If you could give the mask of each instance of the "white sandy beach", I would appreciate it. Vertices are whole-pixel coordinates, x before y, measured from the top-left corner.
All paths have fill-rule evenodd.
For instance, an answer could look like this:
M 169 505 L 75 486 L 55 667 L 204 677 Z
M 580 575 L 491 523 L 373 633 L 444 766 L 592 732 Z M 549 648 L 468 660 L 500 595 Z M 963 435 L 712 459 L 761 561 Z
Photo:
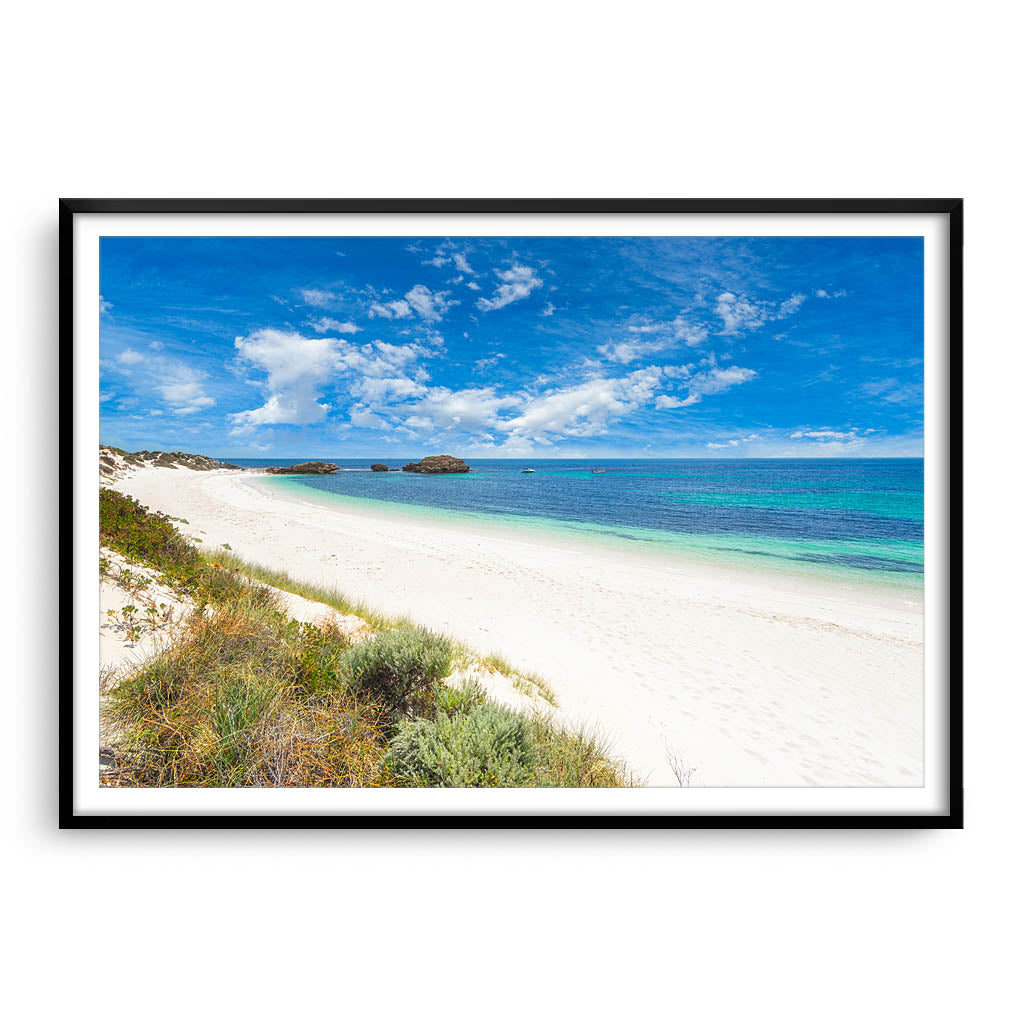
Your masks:
M 402 614 L 463 641 L 482 653 L 500 652 L 515 664 L 541 673 L 552 683 L 564 719 L 600 727 L 617 755 L 652 785 L 678 785 L 669 755 L 691 772 L 690 786 L 917 786 L 923 777 L 923 621 L 921 600 L 902 592 L 640 556 L 592 545 L 419 519 L 407 514 L 377 515 L 358 506 L 341 511 L 272 492 L 260 478 L 243 472 L 145 468 L 134 471 L 113 485 L 149 507 L 189 521 L 182 532 L 214 547 L 227 543 L 240 556 L 318 584 L 331 585 L 390 614 Z

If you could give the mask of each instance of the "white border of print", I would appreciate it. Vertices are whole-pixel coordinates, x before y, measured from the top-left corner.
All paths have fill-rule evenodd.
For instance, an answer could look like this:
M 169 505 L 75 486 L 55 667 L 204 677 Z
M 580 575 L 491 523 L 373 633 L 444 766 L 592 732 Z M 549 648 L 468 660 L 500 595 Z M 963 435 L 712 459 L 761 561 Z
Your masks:
M 941 814 L 947 812 L 949 579 L 945 553 L 949 551 L 948 488 L 949 331 L 948 314 L 949 236 L 946 214 L 657 214 L 76 214 L 74 220 L 74 606 L 77 612 L 74 623 L 74 813 L 117 815 L 437 815 L 730 815 L 743 814 L 858 815 Z M 925 323 L 925 782 L 921 787 L 855 788 L 656 788 L 621 790 L 296 789 L 112 789 L 99 786 L 96 757 L 98 729 L 97 674 L 99 651 L 95 612 L 98 603 L 96 453 L 99 436 L 99 238 L 104 235 L 257 235 L 528 236 L 532 235 L 621 236 L 808 236 L 921 236 L 924 241 Z

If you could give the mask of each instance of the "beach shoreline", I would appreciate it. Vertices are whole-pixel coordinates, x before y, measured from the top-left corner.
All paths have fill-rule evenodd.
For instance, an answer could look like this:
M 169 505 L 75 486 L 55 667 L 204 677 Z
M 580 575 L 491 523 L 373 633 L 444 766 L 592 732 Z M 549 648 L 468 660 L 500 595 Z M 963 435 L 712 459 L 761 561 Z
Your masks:
M 226 544 L 234 554 L 310 583 L 331 586 L 389 614 L 407 616 L 486 653 L 494 651 L 550 680 L 559 701 L 559 718 L 603 731 L 613 750 L 652 785 L 678 785 L 673 763 L 690 771 L 691 786 L 918 786 L 923 774 L 923 619 L 920 596 L 904 590 L 713 565 L 599 544 L 509 530 L 489 524 L 419 518 L 407 509 L 372 510 L 288 494 L 246 471 L 142 468 L 123 475 L 113 486 L 153 509 L 188 521 L 181 531 L 213 550 Z

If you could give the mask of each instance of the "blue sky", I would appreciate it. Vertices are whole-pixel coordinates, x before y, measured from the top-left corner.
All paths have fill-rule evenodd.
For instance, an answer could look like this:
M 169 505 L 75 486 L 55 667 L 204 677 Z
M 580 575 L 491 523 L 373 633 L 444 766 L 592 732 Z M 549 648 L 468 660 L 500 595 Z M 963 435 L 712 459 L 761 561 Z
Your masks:
M 920 238 L 497 237 L 493 238 L 107 238 L 101 239 L 100 360 L 101 439 L 126 449 L 173 449 L 236 457 L 389 457 L 446 453 L 476 458 L 920 456 L 923 444 L 923 246 Z

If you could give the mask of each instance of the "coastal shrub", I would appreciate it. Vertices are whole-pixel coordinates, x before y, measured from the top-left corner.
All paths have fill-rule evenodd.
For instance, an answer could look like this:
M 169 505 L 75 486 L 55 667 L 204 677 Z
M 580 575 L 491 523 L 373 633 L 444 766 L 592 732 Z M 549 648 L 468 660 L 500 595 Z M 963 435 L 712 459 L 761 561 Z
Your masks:
M 301 639 L 300 670 L 298 685 L 306 692 L 312 695 L 333 692 L 345 686 L 344 673 L 345 655 L 352 647 L 352 641 L 332 622 L 325 622 L 319 625 L 303 624 L 299 630 Z
M 444 713 L 451 715 L 464 713 L 481 704 L 486 700 L 486 694 L 482 687 L 475 680 L 464 686 L 438 686 L 435 691 L 435 714 Z
M 598 734 L 590 730 L 568 728 L 556 725 L 550 718 L 536 717 L 531 719 L 531 737 L 537 752 L 537 770 L 534 785 L 546 787 L 587 788 L 595 787 L 600 788 L 629 786 L 635 784 L 633 779 L 621 764 L 614 762 L 609 755 L 606 744 Z
M 526 717 L 492 704 L 482 704 L 456 715 L 438 714 L 434 720 L 419 719 L 401 724 L 389 748 L 388 763 L 397 780 L 411 786 L 447 787 L 508 787 L 532 785 L 536 753 Z
M 99 493 L 100 529 L 100 543 L 119 551 L 133 561 L 141 562 L 160 569 L 180 570 L 185 567 L 197 567 L 202 563 L 198 551 L 182 537 L 167 517 L 150 511 L 133 499 L 109 488 L 101 488 Z
M 398 783 L 411 786 L 454 787 L 617 787 L 633 785 L 634 781 L 622 766 L 611 760 L 601 739 L 590 732 L 560 728 L 550 718 L 517 712 L 484 700 L 457 712 L 439 712 L 433 720 L 421 718 L 401 723 L 388 748 L 387 766 Z
M 302 626 L 281 613 L 264 594 L 246 593 L 207 614 L 194 614 L 178 630 L 173 643 L 133 674 L 110 689 L 102 712 L 112 735 L 117 737 L 115 766 L 104 775 L 108 784 L 160 786 L 359 786 L 382 784 L 389 779 L 384 763 L 383 712 L 367 700 L 337 687 L 309 692 L 310 666 L 341 657 L 342 642 L 328 631 Z
M 168 517 L 150 510 L 133 499 L 114 490 L 100 488 L 100 539 L 102 544 L 120 552 L 132 561 L 157 569 L 178 592 L 190 594 L 199 605 L 220 605 L 240 597 L 246 588 L 237 571 L 217 562 L 208 562 L 203 559 L 198 549 L 181 535 Z M 119 581 L 123 586 L 130 574 Z M 123 569 L 122 576 L 130 571 Z
M 381 633 L 357 645 L 348 653 L 344 668 L 346 677 L 353 691 L 365 694 L 375 702 L 388 709 L 396 716 L 421 712 L 429 705 L 433 687 L 450 673 L 453 654 L 451 641 L 420 627 L 405 627 Z

